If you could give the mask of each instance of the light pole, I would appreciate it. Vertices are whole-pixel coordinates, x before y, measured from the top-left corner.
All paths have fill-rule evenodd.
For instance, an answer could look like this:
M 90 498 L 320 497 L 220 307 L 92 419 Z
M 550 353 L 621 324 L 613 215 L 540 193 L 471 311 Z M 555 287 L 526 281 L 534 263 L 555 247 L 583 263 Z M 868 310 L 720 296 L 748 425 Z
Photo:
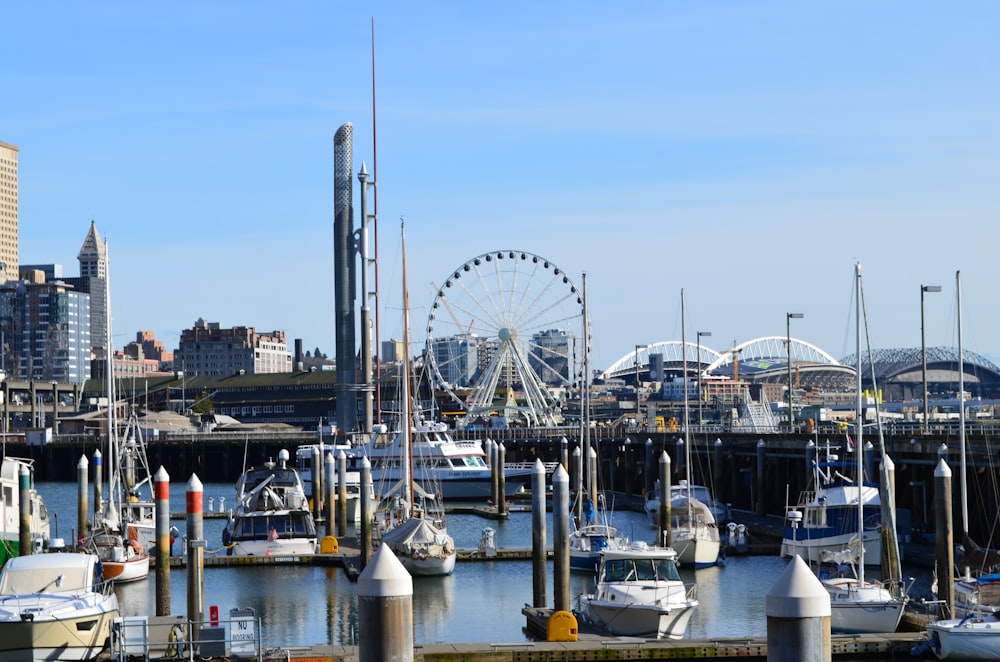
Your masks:
M 703 398 L 702 389 L 701 374 L 702 374 L 700 353 L 701 345 L 700 341 L 702 337 L 709 337 L 712 335 L 710 331 L 697 331 L 697 352 L 696 356 L 697 372 L 698 406 L 698 423 L 699 427 L 703 424 L 702 407 L 702 402 Z
M 791 355 L 790 319 L 802 319 L 805 315 L 801 313 L 794 313 L 788 312 L 786 315 L 786 343 L 787 361 L 788 383 L 788 421 L 789 431 L 791 431 L 793 426 L 793 409 Z
M 924 314 L 924 294 L 928 292 L 941 292 L 943 287 L 935 285 L 921 285 L 920 292 L 921 314 L 921 336 L 922 358 L 922 385 L 923 389 L 922 398 L 922 409 L 923 413 L 922 426 L 923 433 L 926 433 L 928 429 L 928 413 L 929 411 L 928 404 L 927 368 Z
M 639 350 L 647 348 L 647 345 L 635 344 L 635 360 L 634 364 L 635 376 L 636 402 L 635 422 L 637 429 L 639 424 L 640 400 L 639 362 Z

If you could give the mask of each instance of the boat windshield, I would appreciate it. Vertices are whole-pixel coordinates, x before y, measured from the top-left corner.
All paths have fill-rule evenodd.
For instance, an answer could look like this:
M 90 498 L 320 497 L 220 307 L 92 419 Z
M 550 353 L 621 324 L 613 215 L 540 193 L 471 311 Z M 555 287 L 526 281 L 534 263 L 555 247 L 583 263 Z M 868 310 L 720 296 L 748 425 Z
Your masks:
M 643 558 L 639 559 L 629 559 L 611 560 L 606 563 L 605 577 L 606 581 L 679 581 L 680 577 L 674 561 L 670 559 Z
M 293 511 L 285 514 L 252 516 L 243 518 L 237 521 L 233 533 L 233 540 L 261 540 L 270 537 L 286 538 L 313 537 L 317 534 L 312 520 L 307 512 Z

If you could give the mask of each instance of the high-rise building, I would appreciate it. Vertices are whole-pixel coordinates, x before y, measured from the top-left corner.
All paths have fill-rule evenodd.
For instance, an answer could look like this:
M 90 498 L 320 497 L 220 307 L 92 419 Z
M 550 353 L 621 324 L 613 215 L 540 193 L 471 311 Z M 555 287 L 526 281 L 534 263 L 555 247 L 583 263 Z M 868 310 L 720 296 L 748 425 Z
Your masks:
M 552 385 L 568 383 L 574 381 L 577 367 L 575 357 L 575 337 L 563 330 L 557 329 L 550 329 L 536 333 L 532 337 L 532 348 L 529 357 L 529 364 L 532 369 L 541 379 L 544 383 Z
M 0 334 L 3 338 L 0 361 L 5 372 L 18 379 L 82 383 L 90 378 L 90 364 L 91 346 L 89 326 L 89 295 L 78 292 L 61 280 L 47 281 L 44 272 L 39 270 L 22 270 L 22 280 L 12 280 L 0 285 Z
M 429 348 L 434 362 L 443 380 L 453 387 L 465 387 L 470 385 L 479 367 L 479 338 L 473 334 L 461 334 L 443 338 L 432 339 Z
M 274 331 L 270 334 L 258 334 L 253 327 L 236 327 L 224 329 L 218 324 L 199 319 L 192 328 L 183 330 L 180 338 L 179 347 L 174 356 L 174 368 L 186 375 L 199 376 L 277 373 L 292 372 L 292 356 L 287 344 L 285 333 L 281 331 Z
M 18 147 L 0 141 L 0 284 L 18 278 L 19 261 L 18 214 Z

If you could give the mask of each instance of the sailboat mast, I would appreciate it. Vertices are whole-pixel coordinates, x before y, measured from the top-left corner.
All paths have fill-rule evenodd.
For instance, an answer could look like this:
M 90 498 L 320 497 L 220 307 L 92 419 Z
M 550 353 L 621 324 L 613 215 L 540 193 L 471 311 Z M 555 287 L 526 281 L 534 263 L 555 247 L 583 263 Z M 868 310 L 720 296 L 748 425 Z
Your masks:
M 692 508 L 691 501 L 692 495 L 691 488 L 692 484 L 691 475 L 691 453 L 689 432 L 688 371 L 685 314 L 685 298 L 684 289 L 681 288 L 681 323 L 682 345 L 683 393 L 683 416 L 685 451 L 685 473 L 688 489 L 687 501 L 688 521 L 692 521 L 691 512 Z
M 580 449 L 581 457 L 578 463 L 579 477 L 580 503 L 582 507 L 583 494 L 590 493 L 592 497 L 596 496 L 596 485 L 589 485 L 592 472 L 590 465 L 590 451 L 591 447 L 590 428 L 590 380 L 589 353 L 590 349 L 589 322 L 589 313 L 587 295 L 587 276 L 584 272 L 582 276 L 583 316 L 583 373 L 581 383 L 581 438 Z M 592 500 L 592 504 L 596 509 L 596 500 Z
M 405 504 L 405 517 L 409 519 L 412 507 L 414 491 L 413 480 L 412 454 L 411 401 L 409 385 L 410 372 L 409 353 L 409 316 L 405 238 L 405 224 L 401 219 L 402 268 L 403 278 L 402 282 L 403 314 L 404 327 L 403 332 L 403 344 L 404 348 L 402 365 L 403 371 L 401 386 L 402 401 L 401 408 L 401 426 L 403 479 Z
M 861 287 L 861 265 L 858 261 L 856 268 L 856 370 L 855 453 L 857 473 L 858 502 L 857 506 L 859 551 L 858 576 L 859 586 L 863 586 L 865 581 L 864 538 L 864 507 L 863 492 L 864 488 L 863 447 L 863 413 L 862 390 L 861 329 L 862 320 Z
M 959 377 L 958 399 L 960 430 L 960 472 L 963 540 L 968 533 L 969 525 L 968 509 L 966 441 L 966 429 L 964 394 L 964 361 L 962 323 L 961 288 L 960 271 L 956 271 L 956 291 Z

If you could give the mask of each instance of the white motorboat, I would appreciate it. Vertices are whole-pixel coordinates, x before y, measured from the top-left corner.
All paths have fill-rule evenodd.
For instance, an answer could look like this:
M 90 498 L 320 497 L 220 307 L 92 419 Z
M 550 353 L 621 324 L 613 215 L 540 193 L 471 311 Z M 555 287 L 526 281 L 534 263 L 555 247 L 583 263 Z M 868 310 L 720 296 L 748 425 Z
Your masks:
M 678 639 L 684 636 L 694 609 L 699 604 L 695 596 L 697 587 L 685 585 L 681 579 L 676 564 L 676 554 L 673 549 L 653 547 L 637 542 L 628 549 L 602 551 L 595 592 L 580 597 L 581 616 L 590 624 L 613 635 Z
M 289 451 L 280 450 L 278 464 L 271 462 L 245 470 L 236 484 L 237 506 L 232 512 L 222 535 L 222 541 L 229 555 L 246 556 L 315 554 L 317 547 L 317 531 L 298 471 L 288 465 Z
M 940 620 L 931 623 L 926 626 L 931 651 L 940 659 L 953 660 L 1000 660 L 1000 619 L 996 614 L 984 615 L 971 614 L 963 618 Z
M 325 460 L 327 454 L 331 453 L 336 457 L 342 449 L 346 452 L 352 451 L 350 446 L 323 444 L 309 444 L 300 446 L 296 449 L 296 467 L 299 473 L 307 499 L 312 500 L 312 477 L 314 452 L 318 449 L 322 464 Z M 361 523 L 361 495 L 362 491 L 360 470 L 347 470 L 345 476 L 345 484 L 347 515 L 347 522 Z M 374 513 L 378 503 L 373 481 L 367 488 L 368 508 L 368 513 Z M 333 487 L 335 500 L 339 509 L 339 485 L 335 482 Z M 339 480 L 339 473 L 335 472 L 334 480 Z M 323 477 L 323 470 L 321 465 L 319 475 Z
M 96 555 L 84 553 L 47 553 L 13 558 L 6 563 L 0 576 L 0 658 L 6 662 L 40 662 L 44 660 L 92 660 L 108 646 L 113 622 L 119 615 L 118 600 L 109 583 L 100 575 L 100 563 Z
M 0 468 L 0 489 L 4 495 L 0 502 L 0 566 L 9 558 L 21 554 L 20 545 L 20 476 L 22 469 L 29 473 L 29 523 L 33 552 L 39 552 L 48 545 L 50 534 L 50 525 L 49 516 L 43 500 L 34 487 L 32 469 L 32 460 L 4 456 Z

